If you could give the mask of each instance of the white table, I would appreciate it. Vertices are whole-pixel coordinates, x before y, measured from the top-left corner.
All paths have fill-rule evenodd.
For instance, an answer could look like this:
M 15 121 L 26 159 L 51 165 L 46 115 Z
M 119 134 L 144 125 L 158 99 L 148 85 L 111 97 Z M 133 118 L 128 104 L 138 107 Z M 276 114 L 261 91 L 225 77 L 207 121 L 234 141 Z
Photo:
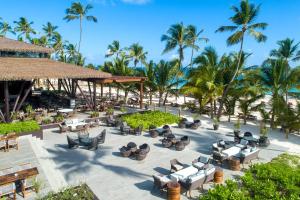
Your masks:
M 241 148 L 236 146 L 232 146 L 234 147 L 231 147 L 227 149 L 222 151 L 222 155 L 223 154 L 228 157 L 234 156 L 240 153 L 241 152 Z
M 78 119 L 73 119 L 69 120 L 66 120 L 65 122 L 66 126 L 70 127 L 72 131 L 77 129 L 76 128 L 76 127 L 81 125 L 83 126 L 87 124 L 86 122 L 82 121 L 81 121 Z
M 197 173 L 198 171 L 198 169 L 192 166 L 185 168 L 170 175 L 170 179 L 173 181 L 179 182 L 177 181 L 185 179 L 189 176 Z
M 73 109 L 60 109 L 56 112 L 63 113 L 70 113 L 74 111 Z

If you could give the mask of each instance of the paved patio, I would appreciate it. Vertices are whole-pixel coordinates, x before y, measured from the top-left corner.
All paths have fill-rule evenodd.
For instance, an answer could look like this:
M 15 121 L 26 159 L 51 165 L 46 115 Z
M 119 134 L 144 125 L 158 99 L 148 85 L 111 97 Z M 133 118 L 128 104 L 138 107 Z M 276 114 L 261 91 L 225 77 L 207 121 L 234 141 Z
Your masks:
M 220 129 L 216 132 L 210 129 L 212 125 L 209 119 L 202 118 L 202 126 L 198 130 L 180 129 L 172 127 L 173 133 L 179 137 L 187 134 L 191 139 L 190 145 L 183 151 L 179 152 L 172 149 L 163 148 L 160 141 L 162 137 L 152 138 L 146 132 L 141 136 L 131 136 L 133 135 L 124 136 L 120 135 L 118 129 L 105 127 L 95 128 L 90 130 L 90 135 L 95 136 L 106 128 L 108 132 L 105 144 L 103 145 L 95 152 L 82 149 L 71 150 L 67 148 L 67 143 L 65 134 L 58 134 L 56 130 L 51 130 L 45 131 L 45 147 L 56 164 L 57 168 L 61 171 L 68 184 L 77 184 L 81 182 L 86 182 L 101 200 L 119 200 L 125 197 L 132 200 L 144 200 L 165 199 L 167 194 L 160 194 L 160 192 L 152 189 L 153 183 L 152 175 L 158 173 L 165 174 L 169 174 L 170 165 L 169 161 L 175 157 L 182 162 L 190 165 L 193 160 L 201 155 L 211 155 L 211 144 L 221 139 L 229 140 L 233 140 L 232 128 L 221 125 Z M 151 149 L 146 159 L 142 161 L 138 161 L 128 158 L 121 157 L 119 153 L 119 148 L 131 141 L 139 145 L 144 143 L 148 143 Z M 262 149 L 259 155 L 260 158 L 258 162 L 267 162 L 279 154 L 289 150 L 290 149 L 280 145 L 272 144 L 266 149 Z M 243 172 L 235 172 L 225 169 L 225 179 L 238 177 Z M 252 125 L 243 126 L 243 131 L 256 128 Z M 195 197 L 199 196 L 199 191 L 193 191 L 192 195 Z M 212 183 L 204 186 L 204 191 L 211 187 Z M 183 194 L 182 199 L 188 199 Z

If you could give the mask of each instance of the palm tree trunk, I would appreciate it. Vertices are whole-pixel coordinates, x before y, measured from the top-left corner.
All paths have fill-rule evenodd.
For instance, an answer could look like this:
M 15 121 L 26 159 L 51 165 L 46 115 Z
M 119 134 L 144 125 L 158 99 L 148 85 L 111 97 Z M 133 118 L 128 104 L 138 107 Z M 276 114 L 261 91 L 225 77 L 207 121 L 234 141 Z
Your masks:
M 161 106 L 161 102 L 163 94 L 163 92 L 159 91 L 159 108 Z
M 193 61 L 194 51 L 194 47 L 193 49 L 195 42 L 193 42 L 193 45 L 191 54 L 190 67 L 191 68 L 193 68 Z
M 288 67 L 288 61 L 286 58 L 286 62 L 285 75 L 285 80 L 287 81 Z M 286 95 L 285 93 L 286 99 L 286 105 L 288 105 L 288 85 L 286 82 Z
M 80 17 L 80 35 L 78 47 L 78 52 L 80 52 L 81 43 L 82 39 L 82 17 Z
M 129 91 L 125 89 L 124 92 L 125 93 L 124 100 L 125 105 L 127 105 L 128 92 Z
M 210 104 L 211 118 L 212 120 L 214 117 L 214 112 L 213 105 L 213 101 L 211 99 Z
M 224 102 L 224 101 L 227 95 L 230 88 L 231 84 L 234 80 L 239 70 L 239 68 L 241 60 L 243 50 L 244 36 L 244 32 L 243 35 L 241 39 L 241 43 L 238 57 L 238 61 L 237 65 L 236 70 L 232 78 L 223 92 L 219 107 L 217 118 L 220 119 L 220 116 L 221 118 Z
M 163 104 L 163 106 L 165 106 L 167 101 L 168 93 L 169 92 L 166 92 Z
M 119 100 L 119 87 L 117 85 L 117 100 Z
M 150 105 L 152 105 L 152 96 L 153 96 L 152 92 L 149 93 Z

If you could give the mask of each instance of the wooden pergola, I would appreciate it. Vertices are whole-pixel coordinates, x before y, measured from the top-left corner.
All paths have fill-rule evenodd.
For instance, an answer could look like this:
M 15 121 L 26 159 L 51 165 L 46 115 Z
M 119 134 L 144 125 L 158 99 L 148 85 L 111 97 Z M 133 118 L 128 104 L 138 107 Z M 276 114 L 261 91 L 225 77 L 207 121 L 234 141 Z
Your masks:
M 11 114 L 19 111 L 30 93 L 33 86 L 38 79 L 45 79 L 53 89 L 55 89 L 50 80 L 57 79 L 59 83 L 63 88 L 67 95 L 73 98 L 76 97 L 77 88 L 84 98 L 91 109 L 97 109 L 96 99 L 97 84 L 101 84 L 101 96 L 103 96 L 103 84 L 116 83 L 140 82 L 140 107 L 143 108 L 143 84 L 146 78 L 144 77 L 132 77 L 112 76 L 111 74 L 103 72 L 97 70 L 89 69 L 74 65 L 56 61 L 50 59 L 50 54 L 54 51 L 51 49 L 42 47 L 2 37 L 0 37 L 0 102 L 3 102 L 4 106 L 0 111 L 0 118 L 6 122 L 10 121 Z M 78 83 L 80 81 L 87 81 L 90 94 L 90 98 L 87 97 Z M 14 99 L 13 106 L 11 106 L 10 99 Z M 92 90 L 90 84 L 90 83 L 92 83 Z

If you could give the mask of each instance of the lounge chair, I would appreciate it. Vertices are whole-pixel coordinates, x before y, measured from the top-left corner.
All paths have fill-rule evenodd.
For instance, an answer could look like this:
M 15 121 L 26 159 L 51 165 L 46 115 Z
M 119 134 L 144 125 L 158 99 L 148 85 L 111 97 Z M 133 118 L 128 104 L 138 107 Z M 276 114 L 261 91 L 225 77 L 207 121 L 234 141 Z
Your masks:
M 68 136 L 67 135 L 67 139 L 68 145 L 70 149 L 78 148 L 79 146 L 79 142 L 77 140 L 73 139 Z
M 204 184 L 206 179 L 206 175 L 204 171 L 202 170 L 197 173 L 190 176 L 184 181 L 179 181 L 181 186 L 185 189 L 187 190 L 186 193 L 187 196 L 191 198 L 192 198 L 191 193 L 192 190 L 199 189 L 203 189 L 203 184 Z
M 158 189 L 159 189 L 161 193 L 165 190 L 166 190 L 167 186 L 167 182 L 168 184 L 169 180 L 165 179 L 165 176 L 160 174 L 158 175 L 152 175 L 154 181 L 153 184 L 153 189 L 157 188 Z
M 170 134 L 172 134 L 172 132 L 169 125 L 164 125 L 162 129 L 163 129 L 162 132 L 162 133 L 164 136 L 165 137 Z
M 129 142 L 127 145 L 128 149 L 129 147 L 131 151 L 133 154 L 137 149 L 137 145 L 133 142 Z
M 210 159 L 209 157 L 204 156 L 200 156 L 199 158 L 194 160 L 192 163 L 192 165 L 196 168 L 200 170 L 207 167 L 209 165 Z
M 223 163 L 226 159 L 227 157 L 220 152 L 214 151 L 213 152 L 213 160 L 218 163 L 222 165 L 223 165 Z
M 182 141 L 177 141 L 175 145 L 175 149 L 178 151 L 181 151 L 185 149 L 185 143 Z
M 145 143 L 145 144 L 139 146 L 139 148 L 140 150 L 146 152 L 144 153 L 149 153 L 150 149 L 150 146 L 149 145 Z
M 140 161 L 145 159 L 147 155 L 146 151 L 144 151 L 141 149 L 137 149 L 134 153 L 136 160 L 139 160 Z
M 130 156 L 132 152 L 131 153 L 131 148 L 130 147 L 122 146 L 124 147 L 120 148 L 120 152 L 123 157 L 129 157 Z
M 247 146 L 249 142 L 247 140 L 243 139 L 242 139 L 239 144 L 234 145 L 236 146 L 242 149 L 242 150 L 246 148 L 247 148 Z
M 244 169 L 244 164 L 252 163 L 252 160 L 258 159 L 258 155 L 260 150 L 255 148 L 256 149 L 251 149 L 253 148 L 249 149 L 250 151 L 251 152 L 246 151 L 246 149 L 241 152 L 239 158 L 240 156 L 240 162 L 243 166 Z
M 180 170 L 184 168 L 184 165 L 176 159 L 171 159 L 173 160 L 170 160 L 171 167 L 170 172 L 176 171 L 175 172 Z
M 94 138 L 92 138 L 89 143 L 86 144 L 87 149 L 89 150 L 93 150 L 93 151 L 98 149 L 98 138 L 96 137 Z
M 173 143 L 170 139 L 164 138 L 162 141 L 162 146 L 166 148 L 170 148 L 173 144 Z
M 141 135 L 142 134 L 143 126 L 144 125 L 139 125 L 138 127 L 134 129 L 134 134 L 137 135 Z
M 98 144 L 103 144 L 105 142 L 106 134 L 106 129 L 105 129 L 97 136 L 98 142 Z
M 106 118 L 106 122 L 107 126 L 111 126 L 112 127 L 116 126 L 116 120 L 114 119 L 113 118 L 111 115 Z
M 206 183 L 208 183 L 214 180 L 214 176 L 216 169 L 213 165 L 208 164 L 207 168 L 204 170 L 205 172 L 206 177 L 205 182 Z
M 7 197 L 11 195 L 13 195 L 13 199 L 16 200 L 16 190 L 15 183 L 9 183 L 11 184 L 1 185 L 0 188 L 0 196 L 1 200 L 2 198 L 7 199 L 4 197 Z
M 180 139 L 184 144 L 186 147 L 190 142 L 190 137 L 186 136 L 182 136 L 184 137 L 180 137 L 182 138 Z
M 250 132 L 245 132 L 244 135 L 244 137 L 253 137 L 253 134 Z
M 60 124 L 58 124 L 60 133 L 66 132 L 70 130 L 70 128 L 68 126 Z

